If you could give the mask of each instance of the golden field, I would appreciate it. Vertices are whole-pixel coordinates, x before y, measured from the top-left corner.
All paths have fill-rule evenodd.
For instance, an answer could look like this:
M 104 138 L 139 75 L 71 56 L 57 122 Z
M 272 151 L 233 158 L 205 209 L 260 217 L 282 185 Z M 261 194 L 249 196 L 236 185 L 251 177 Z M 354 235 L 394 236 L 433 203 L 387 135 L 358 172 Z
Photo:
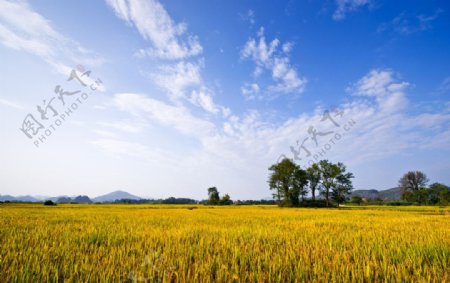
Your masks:
M 279 208 L 274 206 L 210 207 L 206 206 L 120 205 L 59 205 L 54 207 L 20 204 L 0 204 L 0 277 L 2 282 L 210 282 L 420 282 L 450 282 L 450 217 L 448 208 L 430 207 L 358 207 L 343 209 L 305 209 Z

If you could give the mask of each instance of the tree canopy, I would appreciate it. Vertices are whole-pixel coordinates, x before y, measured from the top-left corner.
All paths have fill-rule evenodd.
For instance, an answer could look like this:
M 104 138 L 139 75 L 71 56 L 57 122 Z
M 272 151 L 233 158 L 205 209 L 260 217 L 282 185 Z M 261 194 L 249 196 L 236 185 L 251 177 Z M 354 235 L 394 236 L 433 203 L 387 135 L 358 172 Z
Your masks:
M 299 165 L 295 164 L 292 160 L 285 158 L 278 163 L 274 164 L 269 168 L 270 174 L 268 183 L 270 190 L 274 191 L 273 195 L 280 205 L 285 206 L 297 206 L 304 201 L 310 191 L 314 201 L 316 196 L 316 191 L 320 190 L 325 199 L 328 207 L 331 199 L 338 204 L 344 202 L 352 189 L 351 177 L 353 179 L 353 174 L 346 171 L 346 167 L 341 163 L 334 164 L 326 160 L 322 160 L 318 163 L 315 163 L 305 170 L 301 169 Z

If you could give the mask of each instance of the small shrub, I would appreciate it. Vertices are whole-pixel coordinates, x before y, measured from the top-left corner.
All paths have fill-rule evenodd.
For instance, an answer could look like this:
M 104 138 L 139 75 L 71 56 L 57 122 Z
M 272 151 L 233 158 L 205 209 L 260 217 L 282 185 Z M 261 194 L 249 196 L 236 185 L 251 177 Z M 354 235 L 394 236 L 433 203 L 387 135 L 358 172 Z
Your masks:
M 57 204 L 55 203 L 54 202 L 50 200 L 46 200 L 44 203 L 45 206 L 54 206 Z

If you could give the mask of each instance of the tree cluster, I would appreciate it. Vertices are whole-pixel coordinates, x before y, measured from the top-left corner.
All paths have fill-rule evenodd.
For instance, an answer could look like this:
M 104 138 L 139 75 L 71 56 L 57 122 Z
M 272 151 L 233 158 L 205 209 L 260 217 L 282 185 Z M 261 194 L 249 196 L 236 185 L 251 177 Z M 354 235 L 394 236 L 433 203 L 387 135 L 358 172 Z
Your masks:
M 208 189 L 208 199 L 207 204 L 212 205 L 229 205 L 233 204 L 233 202 L 228 194 L 225 194 L 221 199 L 218 189 L 215 187 L 211 187 L 209 188 Z
M 324 197 L 326 206 L 330 206 L 331 201 L 339 204 L 344 202 L 353 188 L 351 180 L 354 177 L 352 173 L 346 171 L 346 167 L 341 163 L 334 164 L 325 159 L 313 164 L 304 170 L 290 159 L 285 158 L 278 163 L 273 165 L 269 168 L 270 174 L 268 183 L 271 190 L 276 191 L 273 195 L 280 206 L 299 206 L 306 201 L 306 196 L 311 192 L 312 202 L 316 201 L 316 193 L 318 192 Z
M 427 187 L 429 180 L 425 173 L 418 171 L 409 171 L 402 176 L 399 181 L 399 187 L 401 191 L 403 200 L 420 204 L 433 205 L 439 204 L 440 205 L 447 205 L 450 201 L 450 188 L 444 184 L 438 183 L 434 183 Z

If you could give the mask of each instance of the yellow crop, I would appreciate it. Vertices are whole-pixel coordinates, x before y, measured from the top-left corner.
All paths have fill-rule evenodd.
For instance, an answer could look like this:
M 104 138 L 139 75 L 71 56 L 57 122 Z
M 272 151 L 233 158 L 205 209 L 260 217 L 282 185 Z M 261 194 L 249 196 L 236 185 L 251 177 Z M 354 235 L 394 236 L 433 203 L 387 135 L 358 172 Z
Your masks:
M 226 207 L 142 205 L 60 205 L 53 207 L 45 207 L 41 205 L 3 204 L 0 208 L 0 281 L 7 282 L 219 282 L 442 282 L 450 282 L 450 217 L 448 209 L 425 207 L 388 208 L 376 207 L 344 209 L 295 209 L 270 206 Z

